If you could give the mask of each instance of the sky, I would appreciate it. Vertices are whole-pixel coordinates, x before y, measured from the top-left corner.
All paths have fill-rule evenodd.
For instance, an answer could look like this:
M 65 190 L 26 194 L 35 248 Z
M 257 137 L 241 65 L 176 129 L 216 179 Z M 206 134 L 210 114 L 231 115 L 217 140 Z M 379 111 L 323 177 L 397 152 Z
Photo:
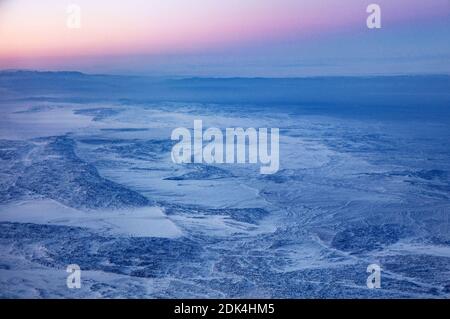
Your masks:
M 229 0 L 225 1 L 211 0 L 72 0 L 0 0 L 0 69 L 76 70 L 92 73 L 141 74 L 161 76 L 251 76 L 283 77 L 319 75 L 349 75 L 450 73 L 450 0 Z M 367 5 L 377 3 L 381 9 L 381 29 L 369 29 L 366 24 Z M 66 11 L 74 3 L 80 10 L 80 28 L 68 28 L 68 20 L 73 22 L 73 12 Z

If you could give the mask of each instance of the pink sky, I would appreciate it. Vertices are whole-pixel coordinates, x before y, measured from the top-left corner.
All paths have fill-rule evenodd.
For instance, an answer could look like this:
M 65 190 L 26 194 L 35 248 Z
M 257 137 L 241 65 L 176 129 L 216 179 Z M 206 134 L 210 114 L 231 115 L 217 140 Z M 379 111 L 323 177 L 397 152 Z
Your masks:
M 264 43 L 269 46 L 281 39 L 293 39 L 292 41 L 310 41 L 330 34 L 342 32 L 358 32 L 365 28 L 366 10 L 367 5 L 373 2 L 381 4 L 383 28 L 393 28 L 397 25 L 426 21 L 449 16 L 449 0 L 443 0 L 380 0 L 376 1 L 350 0 L 231 0 L 224 1 L 208 0 L 131 0 L 124 1 L 86 0 L 62 1 L 58 0 L 0 0 L 0 68 L 18 61 L 34 59 L 47 60 L 103 56 L 123 56 L 135 54 L 191 54 Z M 79 5 L 81 9 L 81 29 L 66 28 L 67 13 L 65 8 L 72 3 Z

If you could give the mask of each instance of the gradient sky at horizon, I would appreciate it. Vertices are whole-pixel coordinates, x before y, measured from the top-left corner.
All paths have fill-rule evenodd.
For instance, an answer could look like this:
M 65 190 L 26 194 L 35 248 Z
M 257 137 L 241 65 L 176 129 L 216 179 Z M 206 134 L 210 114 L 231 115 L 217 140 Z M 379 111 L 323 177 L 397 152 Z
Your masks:
M 192 76 L 303 76 L 314 75 L 450 73 L 450 0 L 340 0 L 130 0 L 126 1 L 86 0 L 65 1 L 57 0 L 0 0 L 0 69 L 19 68 L 54 70 L 77 70 L 94 73 L 113 73 Z M 371 3 L 380 4 L 382 11 L 382 29 L 371 30 L 366 27 L 366 6 Z M 81 29 L 66 28 L 67 7 L 71 2 L 81 7 Z

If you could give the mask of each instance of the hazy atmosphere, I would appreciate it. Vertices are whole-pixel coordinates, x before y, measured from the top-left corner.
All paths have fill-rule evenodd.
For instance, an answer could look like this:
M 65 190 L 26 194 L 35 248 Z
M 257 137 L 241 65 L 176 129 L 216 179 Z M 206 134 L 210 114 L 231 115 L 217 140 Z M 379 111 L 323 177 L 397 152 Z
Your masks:
M 233 0 L 224 2 L 209 0 L 130 0 L 125 4 L 121 1 L 75 1 L 76 8 L 69 7 L 72 2 L 56 0 L 31 1 L 21 0 L 0 0 L 0 68 L 21 68 L 47 70 L 73 70 L 96 73 L 135 74 L 173 76 L 253 76 L 272 77 L 322 75 L 349 75 L 449 73 L 450 45 L 448 34 L 450 25 L 448 0 L 421 1 L 417 0 L 381 0 L 376 2 L 382 9 L 381 28 L 373 30 L 366 27 L 368 1 L 361 0 L 332 1 L 298 0 Z M 79 13 L 79 27 L 69 28 L 71 13 Z

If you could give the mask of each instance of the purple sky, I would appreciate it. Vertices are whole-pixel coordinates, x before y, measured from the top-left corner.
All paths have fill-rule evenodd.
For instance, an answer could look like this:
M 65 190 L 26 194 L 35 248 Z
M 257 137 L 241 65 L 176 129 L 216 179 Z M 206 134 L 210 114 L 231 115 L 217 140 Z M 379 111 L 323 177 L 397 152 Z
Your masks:
M 376 1 L 348 0 L 163 0 L 94 1 L 84 0 L 65 1 L 57 0 L 0 0 L 0 68 L 63 69 L 81 70 L 85 72 L 191 76 L 291 76 L 365 74 L 450 73 L 450 14 L 450 0 L 380 0 Z M 371 2 L 381 6 L 382 29 L 368 29 L 366 25 L 366 8 Z M 80 28 L 72 29 L 67 27 L 67 5 L 75 3 L 81 10 Z

